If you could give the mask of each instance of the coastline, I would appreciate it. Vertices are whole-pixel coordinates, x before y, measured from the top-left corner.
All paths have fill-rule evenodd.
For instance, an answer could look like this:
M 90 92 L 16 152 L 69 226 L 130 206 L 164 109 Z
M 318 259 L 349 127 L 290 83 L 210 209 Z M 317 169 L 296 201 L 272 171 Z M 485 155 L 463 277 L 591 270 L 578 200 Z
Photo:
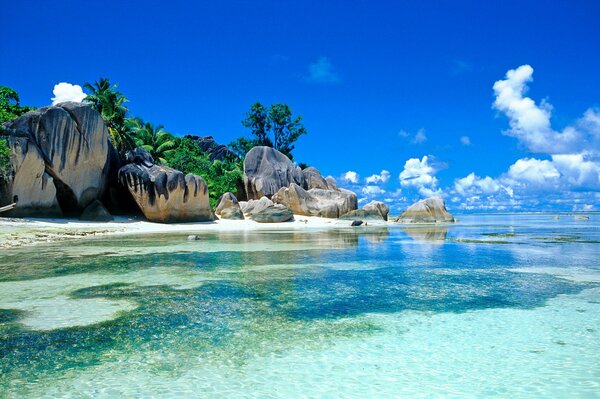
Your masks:
M 294 215 L 294 221 L 275 223 L 259 223 L 248 219 L 240 220 L 217 219 L 211 222 L 168 224 L 156 223 L 124 217 L 116 217 L 112 222 L 89 222 L 76 219 L 65 219 L 59 218 L 49 219 L 27 218 L 0 218 L 0 250 L 70 240 L 123 235 L 142 235 L 166 233 L 193 233 L 235 231 L 268 230 L 282 230 L 289 229 L 300 230 L 342 228 L 350 228 L 351 220 L 332 219 L 312 216 Z M 369 221 L 369 225 L 378 226 L 387 226 L 388 222 L 373 222 Z

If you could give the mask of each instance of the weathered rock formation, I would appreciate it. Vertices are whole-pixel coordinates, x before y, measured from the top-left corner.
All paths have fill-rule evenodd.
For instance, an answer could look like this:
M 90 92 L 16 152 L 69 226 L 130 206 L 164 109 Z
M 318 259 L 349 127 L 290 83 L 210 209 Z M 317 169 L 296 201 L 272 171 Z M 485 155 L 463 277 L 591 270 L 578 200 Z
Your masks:
M 352 210 L 356 209 L 357 205 L 357 198 L 355 193 L 342 189 L 333 190 L 316 188 L 306 190 L 293 182 L 289 187 L 281 188 L 272 198 L 273 202 L 285 205 L 291 209 L 296 215 L 317 216 L 331 218 L 336 218 Z
M 214 219 L 210 205 L 207 185 L 201 177 L 193 174 L 185 175 L 181 172 L 167 167 L 155 164 L 153 159 L 144 149 L 138 148 L 134 151 L 127 153 L 126 158 L 128 163 L 119 170 L 118 174 L 120 183 L 128 189 L 144 215 L 149 221 L 164 223 L 210 221 Z
M 237 158 L 235 154 L 231 149 L 226 146 L 222 144 L 218 144 L 212 136 L 201 136 L 187 135 L 183 137 L 185 137 L 195 141 L 198 145 L 202 151 L 206 153 L 211 161 L 218 160 L 233 159 Z
M 396 222 L 403 223 L 433 223 L 454 222 L 453 216 L 446 210 L 444 199 L 437 197 L 432 197 L 418 202 L 412 205 L 395 220 Z
M 257 222 L 262 223 L 274 223 L 285 222 L 289 221 L 293 219 L 293 214 L 291 210 L 283 205 L 279 204 L 274 204 L 263 209 L 258 212 L 254 213 L 251 217 L 251 219 Z
M 236 196 L 229 192 L 225 192 L 220 198 L 218 202 L 217 206 L 215 210 L 216 215 L 218 215 L 223 219 L 230 219 L 243 220 L 244 216 L 241 209 L 238 201 Z
M 363 210 L 375 213 L 377 213 L 386 221 L 388 220 L 389 208 L 386 204 L 380 201 L 372 201 L 361 208 L 363 209 Z
M 239 202 L 239 204 L 243 213 L 248 216 L 252 216 L 255 213 L 257 213 L 266 208 L 273 205 L 273 203 L 269 198 L 263 197 L 258 200 L 252 200 Z
M 248 199 L 259 199 L 264 196 L 270 198 L 279 190 L 283 187 L 287 187 L 292 183 L 302 186 L 304 181 L 302 172 L 300 168 L 295 166 L 290 159 L 276 149 L 265 146 L 258 146 L 251 149 L 247 154 L 244 160 L 243 166 L 244 170 L 244 185 Z
M 65 215 L 78 215 L 93 201 L 101 198 L 106 188 L 111 147 L 108 131 L 99 113 L 83 103 L 62 103 L 26 113 L 19 118 L 3 125 L 3 133 L 12 151 L 12 172 L 0 191 L 0 205 L 13 201 L 17 203 L 16 208 L 7 214 L 11 216 L 36 216 L 43 217 Z
M 302 171 L 304 182 L 303 187 L 306 191 L 314 188 L 323 189 L 330 189 L 328 182 L 322 177 L 320 172 L 316 168 L 312 167 L 308 167 Z

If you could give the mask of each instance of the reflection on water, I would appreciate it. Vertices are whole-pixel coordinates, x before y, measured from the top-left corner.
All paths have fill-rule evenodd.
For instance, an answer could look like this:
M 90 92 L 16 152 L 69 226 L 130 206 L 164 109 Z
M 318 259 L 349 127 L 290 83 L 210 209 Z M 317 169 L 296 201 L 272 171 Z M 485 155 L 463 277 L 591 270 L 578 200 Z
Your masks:
M 430 242 L 442 244 L 445 240 L 448 232 L 448 228 L 444 226 L 425 226 L 421 227 L 410 227 L 402 229 L 406 234 L 414 240 L 424 242 Z
M 365 397 L 353 382 L 337 383 L 355 371 L 346 369 L 361 358 L 378 364 L 369 379 L 385 381 L 396 394 L 401 387 L 397 371 L 416 380 L 428 380 L 430 359 L 398 359 L 428 340 L 402 341 L 417 330 L 439 343 L 439 354 L 458 353 L 467 357 L 471 331 L 502 330 L 485 311 L 518 311 L 522 326 L 529 314 L 536 314 L 553 300 L 599 286 L 598 280 L 580 276 L 600 275 L 597 221 L 591 221 L 582 227 L 511 217 L 486 221 L 480 217 L 452 226 L 379 227 L 306 232 L 292 231 L 202 234 L 199 241 L 188 242 L 185 234 L 91 240 L 5 251 L 0 257 L 0 397 L 155 397 L 194 397 L 201 391 L 209 397 L 275 397 L 314 396 L 324 384 L 334 389 L 333 397 Z M 544 312 L 542 317 L 561 317 L 560 322 L 548 319 L 539 322 L 545 325 L 564 325 L 567 319 L 579 333 L 578 342 L 598 342 L 598 332 L 583 325 L 591 317 L 569 318 L 567 308 L 600 313 L 596 305 L 575 302 L 564 310 Z M 302 374 L 302 385 L 315 390 L 264 392 L 275 380 L 290 381 Z M 560 360 L 575 353 L 557 353 L 551 343 L 542 349 Z M 445 324 L 427 327 L 432 315 L 455 315 L 441 318 Z M 578 271 L 578 279 L 566 279 L 565 265 Z M 520 347 L 517 329 L 506 345 Z M 463 360 L 488 370 L 478 357 Z M 580 370 L 594 370 L 594 363 L 581 363 Z M 568 343 L 569 330 L 555 338 Z M 353 353 L 343 347 L 363 351 L 352 362 Z M 490 244 L 490 237 L 504 241 L 503 245 Z M 547 270 L 561 268 L 560 278 Z M 444 386 L 452 382 L 441 379 L 436 386 Z M 419 355 L 436 357 L 437 350 Z M 385 364 L 394 365 L 398 370 L 386 369 Z M 401 370 L 409 362 L 412 370 Z M 588 352 L 597 349 L 587 344 Z M 532 335 L 541 329 L 532 327 Z M 502 319 L 505 326 L 510 314 Z M 493 364 L 502 360 L 487 359 Z

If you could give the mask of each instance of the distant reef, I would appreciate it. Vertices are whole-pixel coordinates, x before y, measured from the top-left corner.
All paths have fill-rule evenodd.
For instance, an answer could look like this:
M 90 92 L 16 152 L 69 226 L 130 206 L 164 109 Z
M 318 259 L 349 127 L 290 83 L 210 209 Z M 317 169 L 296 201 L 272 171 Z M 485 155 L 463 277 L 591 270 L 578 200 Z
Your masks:
M 11 169 L 7 176 L 0 178 L 0 208 L 16 204 L 11 209 L 3 212 L 1 216 L 22 217 L 79 217 L 86 220 L 106 221 L 111 219 L 113 214 L 141 214 L 150 221 L 164 223 L 210 221 L 217 217 L 235 219 L 249 218 L 261 223 L 280 222 L 293 219 L 293 214 L 353 220 L 388 221 L 389 207 L 382 202 L 374 201 L 359 209 L 357 196 L 354 192 L 338 187 L 333 177 L 326 178 L 314 167 L 300 168 L 278 150 L 265 146 L 254 147 L 247 153 L 243 163 L 243 190 L 238 192 L 239 199 L 232 193 L 225 193 L 219 200 L 215 211 L 211 209 L 207 184 L 201 176 L 183 173 L 157 163 L 148 152 L 141 148 L 129 151 L 122 160 L 111 143 L 108 130 L 100 114 L 86 104 L 68 102 L 31 111 L 14 120 L 2 125 L 1 137 L 6 139 L 11 152 Z M 403 223 L 453 222 L 453 218 L 447 211 L 442 198 L 431 198 L 410 206 L 396 221 Z M 228 147 L 217 143 L 211 136 L 186 136 L 194 141 L 213 160 L 227 159 L 236 155 Z

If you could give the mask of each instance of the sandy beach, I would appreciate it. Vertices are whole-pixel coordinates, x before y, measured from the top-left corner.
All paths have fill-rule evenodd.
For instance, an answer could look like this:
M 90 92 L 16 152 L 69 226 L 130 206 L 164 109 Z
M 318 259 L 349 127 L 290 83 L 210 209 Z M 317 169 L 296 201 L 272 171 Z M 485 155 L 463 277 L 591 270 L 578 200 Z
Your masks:
M 232 220 L 218 219 L 212 222 L 169 224 L 156 223 L 124 217 L 116 217 L 112 222 L 87 222 L 75 219 L 0 218 L 0 248 L 13 248 L 68 240 L 117 235 L 134 235 L 181 232 L 196 233 L 212 231 L 282 230 L 287 229 L 321 229 L 350 227 L 351 221 L 298 215 L 295 216 L 293 221 L 280 223 L 260 223 L 250 220 Z M 369 225 L 387 225 L 387 222 L 374 222 L 368 221 Z

